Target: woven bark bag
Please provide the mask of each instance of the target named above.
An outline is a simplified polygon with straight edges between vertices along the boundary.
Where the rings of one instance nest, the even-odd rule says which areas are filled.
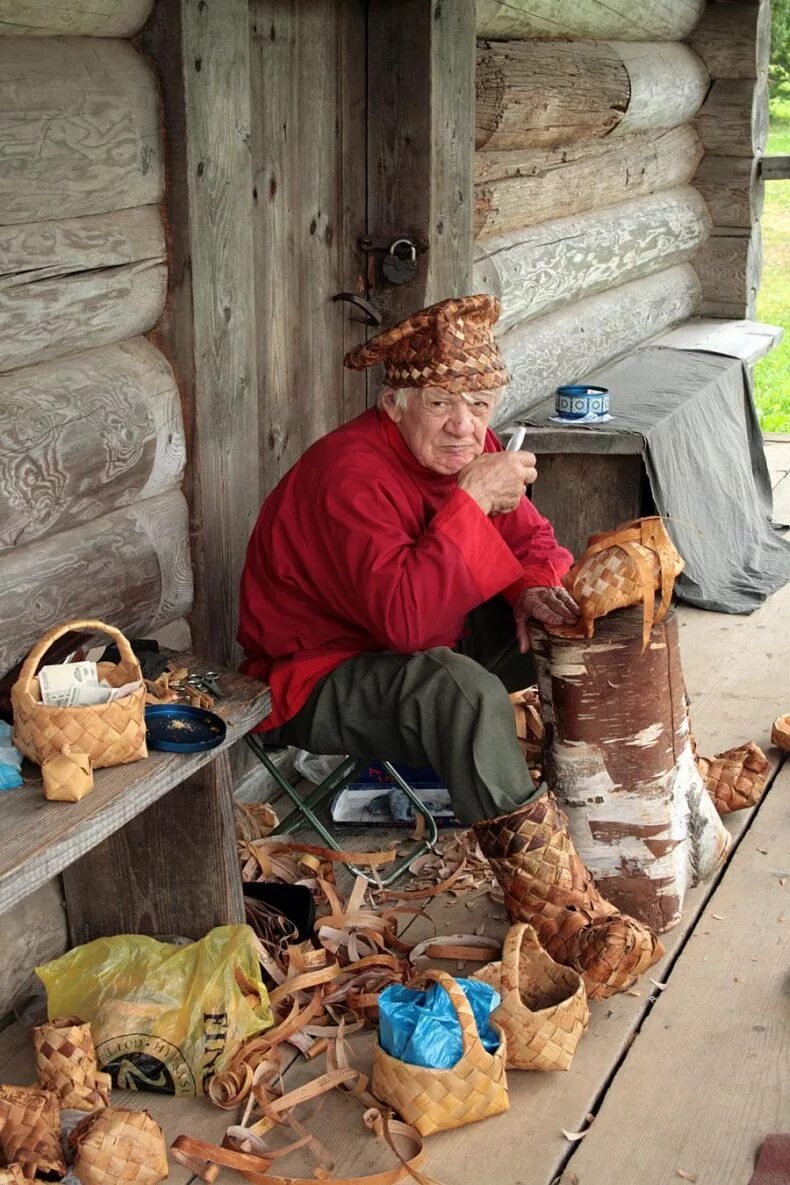
[[[60,1135],[60,1117],[57,1097],[54,1093],[34,1087],[0,1086],[0,1148],[7,1163],[19,1163],[26,1178],[37,1176],[63,1176],[67,1170]]]
[[[21,1164],[11,1164],[4,1168],[0,1168],[0,1185],[24,1185],[25,1179]]]
[[[26,757],[40,765],[63,753],[86,754],[95,769],[132,762],[147,756],[144,715],[145,689],[139,664],[127,640],[120,631],[98,620],[87,619],[68,622],[49,630],[30,651],[11,693],[14,716],[14,742]],[[120,663],[98,663],[99,675],[110,685],[117,688],[140,679],[139,689],[110,703],[70,707],[47,706],[42,703],[36,669],[52,643],[70,631],[107,634],[119,647]]]
[[[458,1017],[462,1033],[463,1053],[456,1065],[449,1069],[433,1069],[406,1063],[386,1053],[377,1041],[374,1047],[371,1091],[374,1095],[397,1112],[423,1136],[458,1127],[502,1113],[509,1108],[505,1070],[506,1060],[506,1042],[504,1034],[499,1048],[493,1055],[485,1049],[479,1036],[472,1009],[459,985],[450,975],[439,971],[427,971],[420,978],[438,983],[447,991]]]
[[[773,744],[784,751],[790,751],[790,715],[783,715],[776,719],[772,727],[771,740]]]
[[[91,1111],[108,1106],[111,1083],[110,1076],[99,1071],[90,1025],[81,1023],[78,1018],[59,1018],[33,1029],[38,1082],[41,1087],[55,1092],[62,1108]]]
[[[710,759],[697,756],[697,766],[709,794],[720,816],[756,805],[761,799],[766,785],[770,764],[760,748],[753,741],[726,751]]]
[[[504,943],[501,962],[490,963],[474,974],[501,994],[501,1003],[492,1015],[507,1038],[507,1068],[545,1071],[569,1069],[578,1043],[588,1024],[589,1011],[582,977],[571,968],[556,963],[541,946],[534,929],[525,923],[511,926]]]
[[[75,1155],[74,1171],[82,1185],[155,1185],[168,1176],[168,1163],[166,1146],[162,1129],[147,1112],[112,1108],[108,1107],[85,1117],[69,1134],[68,1143]]]
[[[511,693],[509,697],[513,707],[515,727],[518,741],[531,775],[536,782],[540,781],[542,765],[544,727],[540,712],[540,701],[537,687],[531,687]]]
[[[663,620],[669,608],[675,579],[684,567],[684,562],[672,544],[662,519],[656,516],[629,521],[610,531],[590,536],[585,553],[563,578],[563,583],[581,608],[581,622],[578,626],[551,627],[550,632],[563,637],[594,636],[594,621],[616,609],[643,604],[643,646],[647,646],[652,625]],[[661,594],[658,609],[655,608],[656,590]]]

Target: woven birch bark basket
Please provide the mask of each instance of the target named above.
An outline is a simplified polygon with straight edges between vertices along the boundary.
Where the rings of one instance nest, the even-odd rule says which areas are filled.
[[[0,1148],[6,1163],[19,1163],[26,1178],[51,1175],[62,1177],[67,1170],[60,1135],[60,1112],[55,1093],[34,1087],[0,1086]]]
[[[501,1003],[492,1016],[507,1037],[507,1067],[512,1069],[546,1071],[569,1069],[577,1046],[589,1022],[589,1010],[582,978],[575,970],[556,963],[541,946],[533,928],[525,923],[510,927],[504,942],[501,962],[490,963],[474,974],[501,994]]]
[[[38,1079],[40,1087],[56,1092],[61,1108],[88,1111],[93,1111],[108,1105],[111,1086],[110,1076],[99,1071],[90,1025],[82,1023],[76,1018],[58,1018],[33,1029],[33,1035]]]
[[[731,841],[699,776],[691,744],[676,622],[672,614],[651,629],[647,646],[643,649],[643,613],[640,607],[620,610],[596,621],[595,638],[559,638],[531,622],[530,631],[538,673],[545,733],[544,778],[568,816],[569,829],[580,856],[591,871],[602,894],[617,907],[658,931],[666,931],[678,922],[687,890],[709,876],[727,855]]]
[[[421,979],[439,983],[449,995],[461,1026],[463,1053],[456,1065],[449,1069],[433,1069],[403,1062],[385,1052],[377,1041],[374,1047],[371,1091],[374,1095],[393,1109],[423,1136],[458,1127],[502,1113],[509,1108],[505,1070],[506,1062],[506,1040],[503,1033],[500,1048],[492,1055],[483,1046],[470,1005],[458,984],[450,975],[439,971],[426,971]]]
[[[109,1107],[85,1117],[69,1135],[68,1144],[75,1154],[74,1169],[82,1185],[155,1185],[168,1176],[167,1150],[161,1126],[146,1112]]]
[[[140,666],[125,636],[115,628],[93,618],[67,622],[52,628],[39,640],[30,652],[11,691],[14,720],[14,743],[26,757],[40,765],[60,754],[86,754],[95,769],[132,762],[147,756],[144,713],[145,691]],[[121,687],[140,679],[140,688],[112,702],[87,706],[57,707],[43,704],[36,670],[52,643],[70,631],[109,635],[116,643],[120,654],[120,663],[98,663],[99,677],[113,687]]]

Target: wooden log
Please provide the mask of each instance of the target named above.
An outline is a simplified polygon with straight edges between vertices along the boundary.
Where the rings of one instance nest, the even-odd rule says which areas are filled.
[[[630,96],[625,114],[612,133],[618,136],[645,130],[678,126],[692,119],[704,102],[710,83],[708,71],[694,52],[681,44],[610,42],[610,47],[621,57],[629,78]]]
[[[736,157],[705,154],[693,178],[693,185],[699,190],[706,202],[714,224],[719,227],[740,228],[750,228],[760,217],[764,200],[765,158]]]
[[[618,611],[597,621],[594,639],[563,639],[550,636],[538,625],[530,628],[541,693],[541,708],[549,744],[544,777],[568,816],[568,826],[577,849],[604,896],[616,906],[662,932],[679,922],[686,891],[710,876],[726,857],[731,841],[697,772],[691,745],[676,621],[671,613],[663,624],[654,626],[648,648],[642,649],[642,607]]]
[[[500,344],[512,378],[495,413],[496,423],[501,425],[551,395],[558,385],[579,379],[592,370],[626,353],[655,335],[685,320],[699,309],[701,298],[700,283],[691,265],[686,263],[583,299],[566,308],[515,327],[502,336]]]
[[[33,35],[44,36],[65,35],[130,38],[141,29],[153,7],[153,0],[102,0],[97,5],[96,0],[0,0],[0,36],[22,36]]]
[[[500,334],[530,318],[546,314],[569,303],[690,259],[710,233],[711,220],[703,197],[693,187],[685,186],[575,217],[553,220],[506,236],[487,238],[476,244],[473,288],[496,295],[503,305],[497,329]]]
[[[580,213],[689,183],[704,153],[699,138],[690,124],[666,131],[646,132],[621,140],[586,141],[554,149],[534,149],[515,152],[481,152],[476,155],[475,234],[480,237],[520,230],[554,218]]]
[[[790,155],[771,155],[760,158],[759,167],[759,172],[761,180],[785,180],[790,179]]]
[[[626,40],[679,40],[688,35],[698,22],[705,7],[706,0],[477,0],[477,34],[479,38],[491,38],[499,40],[537,38],[616,38]]]
[[[127,42],[44,38],[0,38],[0,225],[77,217],[159,202],[163,191],[163,157],[156,82],[144,59]]]
[[[688,36],[688,43],[703,62],[713,79],[757,79],[765,76],[770,60],[771,24],[770,0],[761,0],[757,3],[711,3],[707,5],[697,26]]]
[[[164,231],[157,206],[144,207],[82,218],[0,227],[0,373],[114,341],[124,340],[149,330],[159,319],[164,307],[167,282]]]
[[[172,491],[100,517],[90,523],[0,555],[0,671],[7,671],[23,658],[33,644],[52,624],[85,617],[103,619],[138,637],[184,614],[191,608],[192,586],[186,502],[179,491]]]
[[[629,104],[629,76],[620,55],[606,43],[525,41],[488,43],[478,48],[476,76],[476,149],[505,150],[562,144],[573,140],[605,136],[622,118]]]
[[[178,389],[168,361],[146,339],[138,338],[118,345],[105,347],[70,358],[17,371],[0,378],[0,552],[94,520],[114,509],[178,488],[185,465],[185,444]]]
[[[760,224],[756,223],[750,233],[714,233],[702,247],[692,263],[702,284],[702,298],[701,312],[703,316],[718,316],[717,308],[727,307],[729,317],[738,309],[737,319],[754,317],[757,292],[759,287],[762,263],[762,251]]]
[[[714,80],[707,98],[694,121],[706,152],[720,156],[753,157],[763,152],[766,142],[768,126],[767,86],[765,81],[742,80]]]

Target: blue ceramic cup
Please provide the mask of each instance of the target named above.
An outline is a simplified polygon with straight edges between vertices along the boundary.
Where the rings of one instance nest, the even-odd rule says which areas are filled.
[[[609,393],[607,388],[583,384],[571,384],[558,387],[556,391],[556,414],[559,418],[567,420],[578,420],[590,416],[603,416],[609,412]]]

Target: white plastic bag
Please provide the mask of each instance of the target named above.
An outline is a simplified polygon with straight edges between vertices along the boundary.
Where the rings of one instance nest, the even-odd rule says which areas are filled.
[[[331,755],[321,755],[313,754],[305,750],[297,750],[294,757],[294,768],[305,778],[315,784],[319,784],[333,772],[346,758],[345,756]]]

